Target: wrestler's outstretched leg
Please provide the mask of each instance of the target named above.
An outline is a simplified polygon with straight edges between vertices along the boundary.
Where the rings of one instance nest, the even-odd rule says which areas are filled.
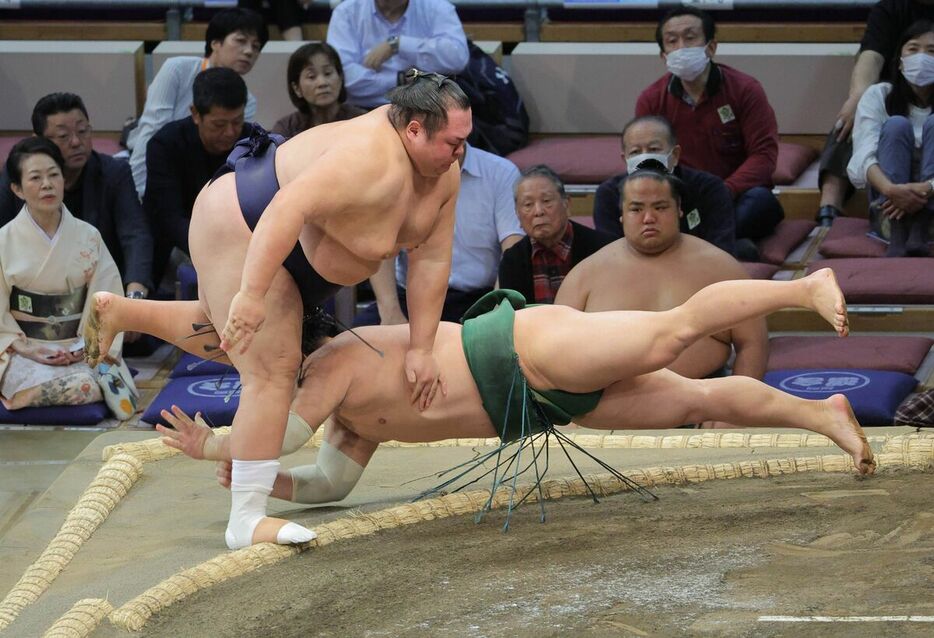
[[[557,388],[572,392],[587,392],[605,388],[615,381],[661,369],[673,363],[687,347],[701,338],[724,330],[751,318],[759,317],[786,307],[801,307],[815,310],[828,321],[842,337],[849,333],[844,298],[831,269],[824,269],[794,281],[740,280],[718,282],[701,289],[680,306],[664,312],[640,312],[620,311],[585,313],[558,306],[540,306],[517,312],[514,334],[516,348],[522,368],[532,386],[541,389]]]
[[[203,304],[198,300],[178,301],[135,300],[107,292],[98,292],[92,297],[88,319],[85,325],[85,336],[87,358],[94,365],[101,354],[108,352],[115,337],[121,332],[138,332],[148,334],[168,342],[190,353],[203,358],[215,358],[219,362],[229,364],[229,358],[218,348],[220,340],[209,321]]]
[[[788,427],[801,428],[827,436],[852,457],[856,468],[862,474],[871,474],[875,468],[872,451],[846,397],[840,393],[823,400],[805,400],[783,392],[754,379],[742,376],[698,380],[685,378],[669,370],[661,370],[615,383],[606,389],[596,409],[574,420],[580,425],[598,429],[649,429],[674,427],[684,423],[712,420],[729,422],[748,427]]]
[[[232,460],[231,511],[225,538],[229,548],[234,549],[261,542],[295,543],[311,540],[315,533],[291,522],[266,516],[266,505],[278,471],[281,446],[301,358],[301,329],[302,305],[295,283],[281,266],[276,273],[265,296],[267,306],[266,319],[246,353],[234,348],[228,355],[240,374],[241,394],[231,433],[230,448]],[[207,306],[209,319],[220,326],[226,321],[231,300],[239,289],[244,262],[251,235],[237,204],[234,176],[228,173],[204,189],[195,204],[189,234],[190,255],[199,276],[200,295]]]

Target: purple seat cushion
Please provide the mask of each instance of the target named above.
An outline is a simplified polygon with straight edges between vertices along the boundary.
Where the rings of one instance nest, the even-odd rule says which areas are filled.
[[[887,248],[885,242],[867,237],[870,227],[868,219],[843,217],[836,219],[821,243],[819,249],[820,254],[827,258],[855,258],[859,257],[870,258],[884,257]]]
[[[625,162],[621,158],[620,138],[614,135],[596,136],[559,136],[534,139],[525,147],[507,156],[522,171],[536,164],[548,164],[567,184],[591,184],[600,183],[611,176],[626,172]],[[780,142],[773,180],[774,185],[788,185],[795,181],[817,157],[818,152],[809,146]]]
[[[97,402],[90,404],[75,406],[28,407],[16,410],[8,410],[0,404],[0,423],[11,424],[40,425],[64,425],[68,426],[81,425],[95,425],[112,415],[104,402]]]
[[[809,399],[824,399],[836,393],[842,393],[847,396],[860,423],[865,426],[877,426],[892,425],[895,412],[900,404],[917,385],[917,380],[912,376],[898,372],[857,369],[840,370],[836,369],[800,370],[777,370],[766,373],[764,380],[767,384],[799,397]]]
[[[606,136],[566,136],[541,138],[532,140],[528,146],[512,153],[507,157],[521,170],[540,164],[548,164],[567,184],[597,184],[614,175],[626,172],[625,162],[621,158],[620,137],[613,135]]]
[[[818,151],[811,147],[793,143],[779,142],[778,154],[775,168],[772,179],[774,185],[790,185],[804,172],[819,155]]]
[[[169,410],[174,403],[191,416],[200,411],[208,425],[218,426],[231,424],[239,403],[240,389],[239,375],[230,375],[196,376],[182,377],[171,380],[155,398],[142,416],[142,420],[148,423],[168,425],[159,413],[164,409]]]
[[[808,268],[808,274],[824,267],[832,268],[849,303],[888,304],[934,304],[934,258],[906,258],[888,259],[858,258],[825,260],[812,263]]]
[[[790,369],[811,369],[834,368],[842,369],[861,368],[914,374],[934,343],[934,339],[914,336],[851,336],[847,338],[816,336],[784,336],[771,338],[767,370]]]
[[[784,220],[779,223],[774,232],[759,243],[760,258],[762,262],[780,265],[784,263],[789,254],[802,243],[816,226],[814,221],[794,219],[792,220]]]
[[[179,360],[168,376],[171,380],[182,377],[205,376],[218,376],[226,374],[236,374],[235,368],[219,362],[206,360],[189,353],[183,353]]]
[[[777,265],[754,262],[740,262],[743,267],[747,272],[751,279],[771,279],[779,269]]]

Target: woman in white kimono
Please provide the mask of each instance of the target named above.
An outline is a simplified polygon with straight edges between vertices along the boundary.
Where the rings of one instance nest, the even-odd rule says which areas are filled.
[[[124,364],[102,364],[94,371],[84,361],[83,339],[79,338],[93,292],[106,291],[121,295],[123,288],[118,270],[97,229],[85,222],[74,218],[64,205],[63,159],[58,148],[48,139],[36,137],[22,140],[13,147],[6,164],[13,192],[26,203],[16,218],[0,229],[0,401],[10,410],[31,406],[77,405],[100,401],[103,393],[111,410],[120,418],[128,418],[135,410],[136,391]],[[123,339],[118,338],[109,352],[113,360],[118,361]]]

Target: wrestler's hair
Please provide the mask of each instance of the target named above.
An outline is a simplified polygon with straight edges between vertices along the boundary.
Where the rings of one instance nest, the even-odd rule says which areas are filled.
[[[335,319],[328,313],[316,307],[311,313],[303,317],[301,349],[303,356],[308,356],[322,346],[329,340],[342,332]]]
[[[412,119],[421,122],[429,137],[446,126],[448,119],[447,111],[453,108],[465,110],[470,108],[470,100],[458,84],[452,79],[438,73],[426,73],[413,68],[405,73],[405,82],[389,92],[388,97],[390,101],[389,120],[397,130],[403,130]]]
[[[210,112],[212,107],[217,106],[227,109],[234,109],[244,107],[247,102],[247,87],[241,76],[229,68],[215,67],[200,72],[195,78],[193,85],[193,105],[196,111],[202,116]]]
[[[662,17],[658,23],[655,34],[655,38],[661,51],[664,52],[663,34],[662,33],[664,25],[671,19],[685,15],[694,16],[701,20],[705,37],[705,42],[708,43],[716,38],[716,27],[715,22],[711,14],[703,10],[688,6],[681,6],[673,9],[669,11]]]
[[[57,165],[62,172],[64,172],[64,160],[60,149],[50,140],[44,137],[39,136],[25,138],[16,143],[11,150],[6,162],[5,168],[11,183],[22,186],[22,162],[31,155],[42,154],[49,156]]]
[[[514,198],[517,198],[519,186],[528,179],[536,177],[541,177],[551,181],[562,199],[567,199],[567,196],[564,183],[555,171],[545,164],[537,164],[522,171],[514,186]]]
[[[649,179],[661,183],[668,183],[671,194],[679,210],[681,207],[682,196],[684,191],[684,183],[677,177],[664,171],[647,168],[641,168],[624,177],[619,184],[618,188],[620,198],[619,202],[621,210],[625,199],[625,187],[629,182],[641,179]]]
[[[212,53],[212,42],[217,41],[223,42],[231,33],[240,32],[250,35],[255,35],[260,42],[261,48],[265,46],[269,38],[268,31],[264,20],[260,14],[250,9],[237,7],[220,10],[210,19],[205,35],[205,57],[210,57]]]
[[[644,115],[633,119],[626,123],[623,128],[621,134],[621,142],[623,153],[626,151],[624,143],[625,137],[628,131],[633,127],[640,124],[649,123],[657,124],[665,129],[671,148],[677,144],[677,137],[669,120],[663,116],[657,115]]]
[[[61,92],[56,92],[44,96],[38,100],[34,107],[31,118],[33,132],[38,136],[44,136],[48,117],[60,113],[65,113],[77,109],[90,121],[88,112],[81,97],[73,93]]]
[[[312,57],[318,54],[322,54],[326,56],[341,79],[341,87],[338,99],[338,103],[344,103],[348,97],[344,83],[345,77],[342,64],[338,53],[332,46],[324,42],[313,42],[304,45],[295,50],[289,59],[287,67],[287,88],[289,98],[299,111],[307,114],[310,110],[309,104],[303,98],[296,95],[293,86],[299,84],[300,77],[305,68],[310,65]]]

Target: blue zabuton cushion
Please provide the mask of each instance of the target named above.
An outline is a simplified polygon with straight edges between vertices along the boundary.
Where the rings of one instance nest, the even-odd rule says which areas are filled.
[[[0,404],[0,423],[34,425],[95,425],[112,415],[104,402],[97,402],[84,405],[70,406],[28,407],[16,410],[8,410]]]
[[[918,382],[915,377],[899,372],[858,369],[807,370],[806,369],[767,371],[764,380],[767,384],[799,397],[809,399],[824,399],[839,392],[847,396],[860,423],[865,426],[892,425],[895,412],[900,404],[916,386]]]
[[[193,418],[196,412],[201,412],[206,422],[213,426],[231,425],[239,403],[240,389],[239,375],[234,374],[222,375],[198,376],[181,377],[171,380],[156,397],[143,415],[142,420],[154,424],[168,425],[159,412],[164,409],[169,410],[174,403]]]
[[[214,361],[207,361],[189,353],[183,353],[176,365],[169,374],[169,378],[173,379],[182,377],[201,376],[217,376],[227,374],[237,374],[234,367]],[[191,370],[188,366],[192,366]]]

